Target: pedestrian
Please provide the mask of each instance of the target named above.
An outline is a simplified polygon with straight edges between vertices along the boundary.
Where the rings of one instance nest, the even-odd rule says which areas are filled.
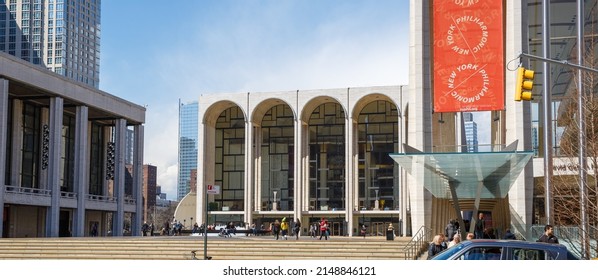
[[[286,217],[284,217],[283,216],[282,221],[280,228],[281,227],[282,236],[285,240],[289,240],[287,238],[289,226],[288,222],[286,221]]]
[[[361,235],[365,238],[367,230],[367,228],[365,224],[366,223],[362,224],[360,232]]]
[[[311,238],[316,238],[317,227],[318,227],[316,223],[314,223],[310,225],[310,234]]]
[[[474,233],[469,232],[468,234],[467,232],[466,240],[470,240],[474,239],[475,235],[474,237]]]
[[[485,221],[484,218],[485,217],[484,213],[480,212],[478,215],[478,220],[476,220],[474,227],[474,238],[476,239],[480,239],[484,238]]]
[[[558,239],[554,234],[554,230],[552,225],[546,225],[544,228],[544,233],[537,241],[537,242],[552,243],[559,244]]]
[[[280,222],[276,219],[272,225],[271,224],[272,230],[272,231],[274,234],[277,241],[279,238],[280,230],[280,226],[281,226]]]
[[[155,227],[153,223],[153,221],[150,225],[150,236],[154,236],[154,233]]]
[[[170,231],[170,221],[167,219],[164,223],[163,225],[162,234],[163,235],[169,235]]]
[[[147,233],[149,229],[149,224],[148,226],[147,222],[143,222],[145,223],[143,224],[141,229],[142,231],[142,236],[147,236]]]
[[[301,223],[300,219],[297,219],[294,226],[294,231],[296,238],[297,241],[299,238],[300,233],[301,229]]]
[[[449,241],[452,241],[453,237],[457,231],[456,232],[455,221],[454,219],[451,219],[445,227],[445,237],[448,238]]]
[[[510,228],[507,228],[505,234],[504,239],[515,240],[517,239],[515,235],[511,232]]]
[[[319,240],[321,240],[324,235],[326,241],[327,239],[328,241],[328,224],[325,218],[323,216],[319,224],[320,228],[320,236]]]
[[[94,222],[92,225],[91,234],[92,237],[96,237],[98,233],[97,225],[98,224]]]
[[[428,250],[428,254],[427,258],[428,260],[433,258],[433,257],[441,252],[445,249],[446,249],[446,243],[444,243],[444,234],[437,234],[434,238],[432,242],[430,244]]]
[[[449,248],[450,248],[455,245],[460,243],[461,241],[461,235],[457,233],[453,236],[453,240],[449,242],[448,246],[446,247]]]

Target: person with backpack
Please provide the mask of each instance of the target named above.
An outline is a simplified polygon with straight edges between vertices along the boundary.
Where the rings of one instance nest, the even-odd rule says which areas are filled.
[[[455,220],[450,220],[448,224],[446,225],[445,230],[445,237],[450,241],[454,240],[453,239],[453,237],[457,231],[456,230],[455,224]]]
[[[281,226],[280,226],[282,234],[282,236],[285,240],[289,240],[287,238],[289,226],[289,224],[286,220],[286,217],[283,217],[282,220]]]

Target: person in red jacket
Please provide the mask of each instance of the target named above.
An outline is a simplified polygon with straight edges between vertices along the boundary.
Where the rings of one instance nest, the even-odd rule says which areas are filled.
[[[326,241],[327,239],[328,241],[328,224],[325,218],[323,216],[322,218],[319,225],[320,225],[320,236],[319,240],[321,240],[324,235]]]

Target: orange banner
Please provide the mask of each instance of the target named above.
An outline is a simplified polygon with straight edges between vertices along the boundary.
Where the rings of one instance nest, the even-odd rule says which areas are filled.
[[[434,112],[454,112],[504,110],[504,72],[503,19],[503,1],[498,0],[433,0],[433,68]]]

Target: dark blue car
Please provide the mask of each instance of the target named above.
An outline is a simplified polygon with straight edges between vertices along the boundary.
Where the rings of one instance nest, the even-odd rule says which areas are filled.
[[[578,258],[569,251],[564,245],[514,240],[475,239],[462,242],[447,249],[432,258],[432,260],[578,260]]]

